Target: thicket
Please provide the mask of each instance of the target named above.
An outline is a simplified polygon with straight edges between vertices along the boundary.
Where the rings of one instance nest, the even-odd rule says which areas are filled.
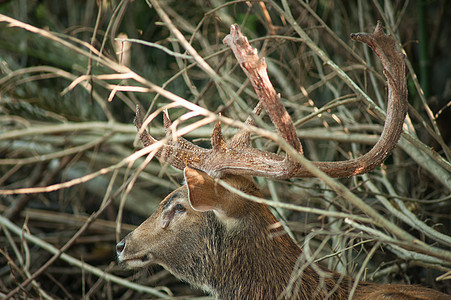
[[[151,214],[164,196],[182,183],[181,172],[154,160],[144,167],[144,158],[132,156],[141,146],[133,121],[137,103],[153,118],[149,126],[152,136],[164,136],[161,112],[167,106],[172,120],[180,120],[179,130],[203,118],[179,103],[175,95],[210,111],[243,122],[258,100],[231,52],[222,42],[232,24],[237,23],[253,45],[267,61],[270,78],[292,117],[308,159],[320,161],[345,160],[362,155],[375,143],[384,121],[380,116],[386,105],[386,84],[379,61],[367,46],[351,41],[349,34],[356,32],[372,32],[380,19],[386,31],[397,39],[399,48],[406,53],[409,108],[403,135],[397,147],[383,165],[368,174],[340,180],[349,190],[391,222],[393,227],[383,228],[316,178],[280,181],[257,178],[266,198],[300,245],[312,252],[318,263],[361,279],[380,282],[421,284],[446,292],[451,292],[451,169],[450,132],[451,66],[450,46],[451,25],[445,13],[451,9],[450,1],[261,1],[96,1],[32,1],[0,1],[0,297],[26,298],[113,299],[203,296],[201,292],[191,289],[158,266],[143,270],[123,270],[115,261],[115,243]],[[187,133],[185,137],[204,147],[209,147],[209,136],[215,124],[211,123]],[[393,228],[400,228],[417,238],[423,250],[393,234]],[[278,144],[254,135],[254,147],[277,152]],[[226,136],[236,131],[233,127],[224,126]],[[362,89],[360,93],[350,87],[352,81]],[[338,72],[344,72],[349,80],[344,80]],[[309,37],[308,41],[301,38],[301,32]]]

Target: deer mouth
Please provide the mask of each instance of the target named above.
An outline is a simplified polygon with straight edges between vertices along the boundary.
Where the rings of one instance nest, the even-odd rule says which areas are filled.
[[[116,245],[116,250],[118,263],[126,267],[132,268],[136,268],[143,267],[149,264],[153,261],[153,255],[145,250],[135,251],[132,246],[130,250],[130,245],[126,242],[128,238],[125,238]]]

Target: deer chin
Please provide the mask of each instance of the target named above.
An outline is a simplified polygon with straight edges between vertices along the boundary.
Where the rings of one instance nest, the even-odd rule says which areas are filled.
[[[145,254],[142,256],[137,256],[129,258],[124,258],[120,256],[118,258],[119,264],[131,269],[134,268],[140,268],[145,267],[153,263],[154,263],[152,254]]]

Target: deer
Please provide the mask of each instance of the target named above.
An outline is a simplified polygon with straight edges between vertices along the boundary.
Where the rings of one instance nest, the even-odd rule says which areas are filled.
[[[129,268],[139,268],[154,264],[160,265],[180,279],[220,299],[451,299],[451,297],[435,290],[415,285],[380,284],[361,281],[356,282],[351,278],[307,261],[303,257],[303,250],[287,233],[266,205],[253,200],[264,197],[252,176],[282,179],[312,177],[312,172],[288,153],[282,155],[263,151],[250,146],[251,126],[255,126],[254,118],[248,117],[243,128],[227,141],[223,138],[220,121],[215,124],[211,138],[212,149],[202,148],[181,137],[173,138],[168,111],[164,111],[164,124],[169,138],[166,143],[161,143],[150,135],[143,125],[142,117],[138,106],[135,121],[141,140],[145,147],[158,145],[154,155],[163,161],[183,171],[185,184],[168,195],[160,204],[156,212],[130,233],[116,245],[118,263]],[[315,167],[332,177],[338,178],[352,176],[369,172],[381,164],[397,144],[407,111],[407,91],[405,75],[404,56],[396,50],[394,39],[383,32],[382,26],[379,21],[373,34],[361,33],[351,35],[352,39],[366,43],[375,51],[382,63],[388,86],[387,116],[378,142],[365,154],[352,160],[333,162],[312,162]],[[302,146],[297,136],[291,119],[269,80],[264,59],[260,57],[235,24],[223,41],[232,49],[260,100],[252,113],[258,116],[264,109],[275,126],[278,135],[295,151],[302,155]]]

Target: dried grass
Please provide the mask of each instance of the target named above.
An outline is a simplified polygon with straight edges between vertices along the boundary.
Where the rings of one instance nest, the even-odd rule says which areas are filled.
[[[125,271],[115,264],[114,244],[127,232],[149,215],[167,193],[181,183],[180,172],[145,158],[153,149],[141,149],[132,122],[136,103],[146,108],[151,132],[154,136],[163,136],[160,112],[167,106],[180,134],[204,146],[208,146],[208,137],[220,111],[227,135],[238,129],[257,102],[256,96],[227,47],[221,44],[232,23],[238,23],[244,33],[267,60],[270,77],[292,117],[308,158],[312,160],[342,160],[361,155],[375,142],[383,124],[386,89],[379,62],[364,45],[351,42],[348,34],[360,31],[371,32],[378,19],[382,19],[387,31],[398,39],[407,56],[410,107],[404,133],[396,149],[383,166],[366,175],[340,180],[348,194],[373,208],[392,225],[384,229],[319,179],[275,181],[258,178],[267,200],[291,234],[304,248],[305,260],[320,262],[333,269],[364,279],[386,282],[420,283],[449,293],[451,264],[451,178],[449,124],[449,96],[444,86],[449,75],[439,64],[450,44],[445,33],[449,26],[440,11],[446,11],[447,1],[438,1],[424,8],[436,22],[425,29],[430,33],[430,57],[419,57],[416,44],[419,7],[410,2],[400,6],[379,6],[378,2],[290,1],[245,2],[163,1],[152,0],[114,3],[100,0],[101,10],[90,0],[83,6],[70,1],[13,2],[2,4],[0,54],[0,227],[0,295],[16,298],[87,298],[116,299],[175,296],[203,297],[199,291],[193,291],[159,267],[138,271]],[[423,95],[416,73],[420,59],[430,60],[443,77],[430,82],[429,95]],[[260,135],[254,134],[254,146],[278,152],[278,145],[266,138],[272,134],[271,126],[260,124]],[[416,246],[393,234],[398,227],[418,238]]]

